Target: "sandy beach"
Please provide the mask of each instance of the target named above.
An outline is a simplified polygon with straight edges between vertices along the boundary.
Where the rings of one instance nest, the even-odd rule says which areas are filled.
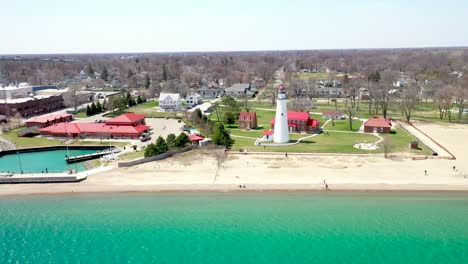
[[[417,123],[417,127],[455,155],[457,160],[439,159],[414,160],[398,157],[386,159],[382,155],[349,155],[289,154],[287,158],[283,153],[273,154],[252,154],[228,153],[219,167],[215,154],[207,150],[197,150],[177,155],[168,159],[144,164],[128,168],[117,168],[116,164],[97,169],[94,173],[90,172],[87,180],[77,183],[49,184],[26,184],[0,185],[0,195],[105,192],[181,191],[256,191],[279,190],[325,190],[324,179],[331,191],[347,190],[368,191],[468,191],[468,149],[465,142],[468,137],[468,126],[443,124]]]

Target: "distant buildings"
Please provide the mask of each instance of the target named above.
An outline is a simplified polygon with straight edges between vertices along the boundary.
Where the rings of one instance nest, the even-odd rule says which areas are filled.
[[[386,119],[383,117],[375,117],[370,119],[364,123],[364,132],[369,133],[390,133],[390,132],[392,125],[390,120]]]
[[[322,113],[322,118],[328,120],[328,119],[337,120],[345,119],[346,118],[345,114],[341,111],[326,111]]]
[[[202,97],[200,94],[196,93],[195,94],[191,94],[186,97],[186,101],[187,105],[191,107],[201,104],[203,102]]]
[[[203,99],[212,99],[220,97],[224,95],[225,95],[225,89],[219,88],[204,88],[197,90],[197,92]]]
[[[238,128],[243,129],[256,129],[257,127],[257,119],[256,112],[241,112],[239,116],[238,124]]]
[[[159,97],[159,105],[160,111],[165,112],[172,112],[179,111],[182,109],[181,100],[180,94],[176,93],[161,93]]]
[[[241,97],[243,96],[252,97],[258,92],[257,87],[258,86],[247,83],[237,83],[225,89],[226,95],[234,97]]]

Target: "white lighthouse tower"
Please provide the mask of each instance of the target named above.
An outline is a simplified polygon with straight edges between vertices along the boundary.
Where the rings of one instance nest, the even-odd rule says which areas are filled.
[[[278,93],[277,104],[275,120],[274,129],[274,136],[273,138],[275,143],[285,143],[289,142],[288,120],[287,113],[287,98],[285,88],[283,85],[280,85]]]

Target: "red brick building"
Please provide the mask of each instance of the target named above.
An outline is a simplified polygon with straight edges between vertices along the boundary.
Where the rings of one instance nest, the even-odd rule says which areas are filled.
[[[390,120],[383,117],[375,117],[370,119],[364,123],[364,132],[369,133],[390,133],[392,125]]]
[[[0,103],[0,114],[8,116],[14,116],[17,112],[23,117],[33,116],[35,115],[47,113],[64,108],[64,103],[62,95],[53,96],[38,98],[39,97],[31,98],[7,99],[5,104],[4,101]]]
[[[239,116],[238,125],[239,128],[242,129],[256,129],[257,127],[257,119],[256,112],[241,112]]]
[[[319,131],[320,127],[320,123],[318,120],[310,118],[310,114],[307,112],[288,112],[288,127],[290,132],[297,133],[315,133]],[[275,118],[274,117],[271,121],[272,129],[274,129]]]

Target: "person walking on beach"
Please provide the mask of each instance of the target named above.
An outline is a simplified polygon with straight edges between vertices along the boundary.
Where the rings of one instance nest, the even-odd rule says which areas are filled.
[[[453,171],[456,171],[456,166],[453,166]]]
[[[425,177],[426,176],[428,175],[427,170],[424,171],[424,172]]]
[[[328,185],[324,179],[323,181],[325,188],[325,190],[329,190]]]
[[[288,157],[288,153],[286,151],[285,156],[287,159]]]

